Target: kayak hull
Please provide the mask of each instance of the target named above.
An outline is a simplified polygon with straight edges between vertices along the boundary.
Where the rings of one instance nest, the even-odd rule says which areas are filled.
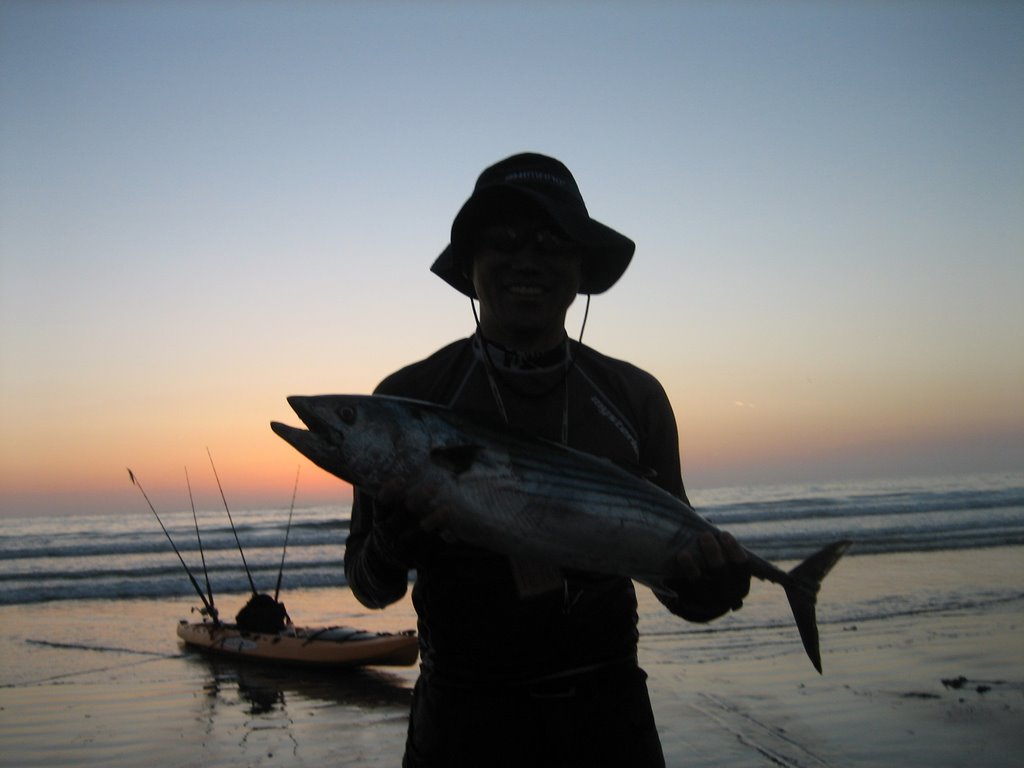
[[[275,634],[242,631],[232,624],[215,625],[210,621],[194,622],[180,621],[176,633],[188,646],[219,655],[262,662],[313,667],[410,666],[416,663],[418,652],[418,640],[413,632],[393,633],[372,633],[345,627],[307,628],[292,627]]]

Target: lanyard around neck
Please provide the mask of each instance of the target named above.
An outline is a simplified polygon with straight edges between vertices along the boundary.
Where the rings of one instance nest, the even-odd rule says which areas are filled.
[[[511,422],[498,382],[500,378],[506,387],[515,393],[532,397],[540,398],[548,394],[561,384],[563,395],[560,439],[563,445],[568,445],[568,376],[575,364],[575,354],[571,354],[568,339],[565,340],[565,355],[563,361],[564,373],[552,386],[535,395],[530,395],[512,385],[500,372],[491,357],[488,343],[479,331],[474,337],[474,344],[477,345],[494,402],[504,423],[509,426]]]

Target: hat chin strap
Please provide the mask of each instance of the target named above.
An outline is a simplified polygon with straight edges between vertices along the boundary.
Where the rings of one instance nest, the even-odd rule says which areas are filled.
[[[483,342],[487,340],[482,330],[479,316],[476,305],[476,301],[473,297],[469,297],[470,302],[475,324],[476,333]],[[587,293],[585,306],[584,313],[577,342],[579,346],[582,346],[582,340],[587,322],[591,299],[591,294]],[[570,369],[575,363],[576,352],[573,353],[570,365]]]

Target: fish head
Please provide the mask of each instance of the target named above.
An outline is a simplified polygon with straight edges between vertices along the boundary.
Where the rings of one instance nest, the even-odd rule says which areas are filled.
[[[395,464],[406,452],[403,446],[403,427],[400,416],[385,398],[363,395],[330,395],[289,396],[287,401],[305,425],[306,430],[275,422],[270,423],[273,431],[321,468],[351,483],[372,491],[387,477],[395,473]]]

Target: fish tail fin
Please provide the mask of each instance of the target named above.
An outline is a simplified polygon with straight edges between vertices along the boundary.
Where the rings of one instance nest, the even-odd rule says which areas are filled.
[[[783,585],[806,652],[819,675],[822,671],[820,654],[818,630],[816,622],[816,601],[821,582],[852,543],[846,539],[828,545],[809,557],[789,572],[787,583]]]

